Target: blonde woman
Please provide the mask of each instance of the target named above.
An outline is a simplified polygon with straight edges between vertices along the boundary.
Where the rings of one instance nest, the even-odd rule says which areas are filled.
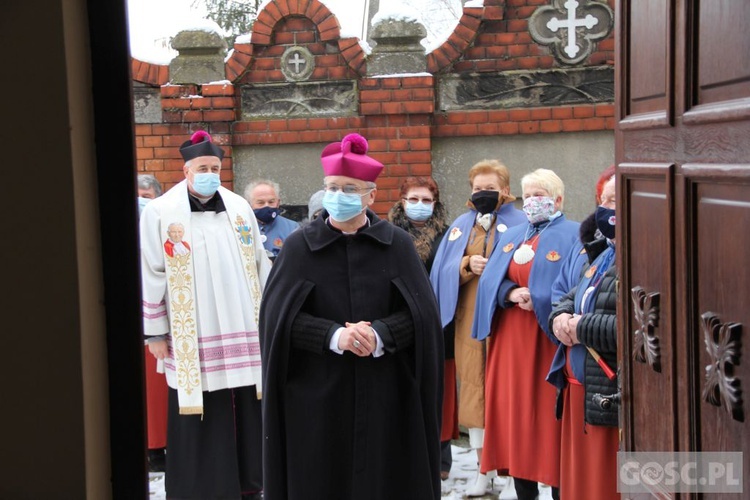
[[[579,223],[566,220],[563,214],[564,186],[561,179],[551,170],[539,169],[523,177],[521,182],[527,223],[510,229],[503,234],[479,281],[472,333],[473,338],[487,341],[486,411],[484,448],[480,471],[503,470],[513,477],[518,500],[534,500],[538,494],[538,483],[551,485],[553,498],[559,498],[559,476],[560,424],[554,413],[556,389],[544,380],[556,350],[556,343],[548,328],[548,319],[551,309],[551,288],[565,259],[576,246]]]

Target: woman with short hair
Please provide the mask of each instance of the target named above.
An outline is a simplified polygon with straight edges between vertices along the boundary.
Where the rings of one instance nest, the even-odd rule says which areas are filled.
[[[525,221],[524,214],[513,206],[514,196],[510,194],[510,175],[506,166],[496,160],[482,160],[469,169],[469,183],[472,193],[467,204],[469,210],[454,221],[440,245],[431,273],[431,280],[438,299],[443,328],[450,331],[455,328],[455,362],[459,388],[458,411],[459,423],[468,429],[470,446],[476,450],[478,462],[482,461],[482,444],[484,440],[485,416],[485,364],[486,356],[484,342],[473,339],[471,333],[477,287],[488,258],[496,250],[498,240],[507,229]],[[484,496],[494,473],[478,472],[475,482],[466,493],[470,496]]]
[[[562,265],[577,241],[579,223],[567,220],[563,214],[564,188],[562,180],[551,170],[539,169],[524,176],[521,182],[527,223],[511,228],[502,235],[479,282],[472,334],[477,341],[487,339],[487,356],[485,435],[480,471],[505,471],[513,477],[518,500],[534,500],[538,494],[538,482],[552,486],[552,497],[558,499],[560,426],[554,414],[555,389],[544,380],[556,349],[546,322],[551,309],[551,287]]]

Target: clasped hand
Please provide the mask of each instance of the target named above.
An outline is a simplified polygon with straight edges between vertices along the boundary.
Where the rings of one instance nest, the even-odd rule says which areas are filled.
[[[508,301],[512,302],[517,304],[519,308],[528,311],[533,311],[533,302],[530,293],[529,289],[526,287],[517,287],[512,290],[508,295]]]
[[[472,273],[476,275],[481,276],[486,266],[488,259],[480,255],[472,255],[469,259],[469,267]]]
[[[576,331],[577,325],[580,319],[580,315],[572,315],[568,313],[562,313],[553,319],[553,332],[555,336],[560,342],[569,347],[579,343]]]
[[[346,322],[345,327],[338,339],[338,348],[343,351],[349,351],[360,357],[366,357],[372,355],[377,346],[376,338],[370,322],[366,321],[362,321],[355,323]]]

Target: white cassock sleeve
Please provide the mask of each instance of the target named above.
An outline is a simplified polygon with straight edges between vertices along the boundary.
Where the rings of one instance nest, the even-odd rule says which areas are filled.
[[[142,293],[142,307],[144,331],[144,335],[163,335],[169,333],[169,323],[165,298],[167,289],[167,282],[164,259],[164,252],[160,234],[160,211],[155,208],[153,202],[145,207],[140,219],[140,241]]]

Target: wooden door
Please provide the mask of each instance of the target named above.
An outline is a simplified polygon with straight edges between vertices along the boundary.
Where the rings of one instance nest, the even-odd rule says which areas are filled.
[[[617,112],[616,149],[618,204],[618,265],[621,273],[619,336],[622,391],[622,449],[626,451],[744,451],[745,498],[750,498],[750,441],[748,405],[750,390],[750,143],[750,2],[743,0],[623,0],[617,3]],[[735,495],[711,494],[704,498],[739,498]]]

